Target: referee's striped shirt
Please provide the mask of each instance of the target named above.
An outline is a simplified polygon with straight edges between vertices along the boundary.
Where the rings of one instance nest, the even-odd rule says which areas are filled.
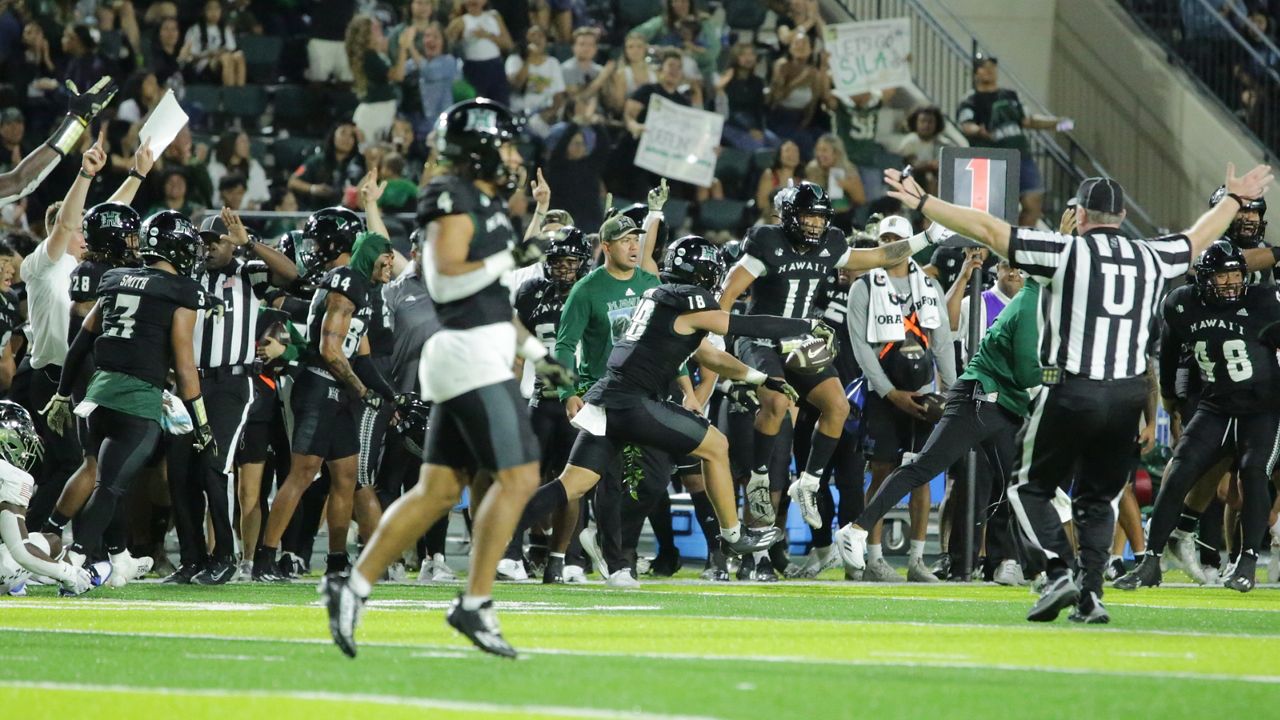
[[[1169,280],[1185,275],[1191,260],[1191,241],[1183,235],[1134,240],[1123,237],[1112,228],[1098,228],[1078,236],[1027,228],[1015,228],[1010,241],[1010,264],[1025,271],[1049,290],[1040,297],[1040,361],[1043,367],[1056,367],[1067,373],[1099,381],[1136,377],[1147,371],[1147,353],[1158,312]]]
[[[207,271],[196,280],[209,293],[223,301],[223,312],[200,311],[194,331],[195,357],[198,369],[204,370],[225,367],[249,365],[255,361],[256,325],[260,300],[254,289],[254,277],[250,267],[243,260],[236,258],[224,269]]]

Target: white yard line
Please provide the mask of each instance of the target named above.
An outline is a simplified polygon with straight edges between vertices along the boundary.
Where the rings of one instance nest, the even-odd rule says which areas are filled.
[[[550,716],[612,720],[715,720],[707,716],[679,715],[587,708],[459,701],[385,695],[302,691],[279,691],[191,688],[164,688],[111,684],[64,683],[60,682],[0,680],[0,687],[49,691],[109,692],[185,697],[282,699],[295,700],[372,704],[479,713],[506,713],[517,715]]]
[[[821,665],[852,667],[889,667],[1011,671],[1070,675],[1183,680],[1221,682],[1240,682],[1280,686],[1280,675],[1236,675],[1217,673],[1200,673],[1179,671],[1105,670],[1082,668],[1052,668],[1039,666],[944,659],[943,655],[936,659],[817,658],[800,656],[766,655],[722,655],[643,652],[617,652],[561,649],[544,649],[521,647],[520,651],[524,657],[540,656],[598,657],[696,662],[755,662],[772,664]],[[270,642],[305,645],[329,645],[330,641],[319,639],[278,639],[251,637],[58,629],[13,628],[0,626],[0,631],[39,632],[78,635],[89,635],[239,642]],[[426,644],[366,642],[361,647],[397,648],[422,651],[458,652],[458,646]]]

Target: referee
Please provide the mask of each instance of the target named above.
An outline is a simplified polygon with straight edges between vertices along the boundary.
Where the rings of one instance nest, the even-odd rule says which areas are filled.
[[[202,223],[201,237],[207,248],[206,270],[196,279],[207,292],[222,301],[222,312],[201,312],[193,336],[195,357],[208,417],[214,433],[216,452],[208,457],[192,456],[188,473],[170,474],[175,518],[186,569],[206,556],[203,518],[207,507],[213,528],[214,544],[213,555],[191,579],[193,584],[214,585],[230,582],[236,571],[234,533],[234,460],[241,433],[247,421],[253,397],[254,364],[256,357],[257,319],[263,287],[254,287],[255,276],[244,259],[235,256],[238,249],[261,259],[276,276],[288,283],[296,278],[296,265],[281,253],[253,241],[236,212],[225,208],[220,217],[211,218]]]
[[[1125,216],[1123,188],[1113,179],[1094,177],[1081,182],[1077,192],[1076,223],[1079,235],[1013,227],[987,213],[950,204],[926,194],[914,180],[891,168],[884,173],[892,196],[954,232],[977,241],[1003,256],[1041,285],[1039,358],[1045,390],[1036,397],[1019,438],[1021,448],[1009,497],[1030,551],[1045,558],[1048,583],[1026,618],[1031,621],[1052,621],[1067,606],[1075,605],[1072,621],[1104,624],[1110,618],[1101,603],[1104,565],[1108,559],[1115,521],[1114,503],[1123,489],[1146,394],[1147,350],[1154,321],[1168,281],[1186,273],[1192,259],[1226,231],[1239,207],[1264,194],[1273,179],[1269,166],[1258,166],[1240,178],[1229,163],[1226,175],[1227,196],[1182,233],[1153,239],[1129,239],[1118,230]],[[1057,489],[1074,476],[1073,518],[1079,546],[1078,561],[1049,501]],[[1077,586],[1071,572],[1078,562],[1083,586]]]

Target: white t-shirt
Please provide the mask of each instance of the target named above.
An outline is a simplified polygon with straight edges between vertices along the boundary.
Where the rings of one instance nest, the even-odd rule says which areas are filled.
[[[553,103],[556,95],[566,90],[560,62],[550,56],[546,56],[538,65],[529,65],[528,78],[523,92],[512,92],[512,110],[518,112],[536,112],[550,107]],[[524,65],[524,60],[514,53],[506,59],[505,68],[508,79],[516,74]]]
[[[461,40],[464,61],[487,61],[499,58],[503,55],[497,43],[492,40],[479,38],[472,35],[475,30],[480,29],[492,34],[500,34],[500,28],[497,12],[488,9],[477,16],[469,13],[462,15],[464,29]]]
[[[32,332],[30,356],[31,366],[36,370],[51,364],[62,366],[67,352],[71,302],[70,296],[71,274],[79,263],[70,253],[64,253],[57,262],[50,260],[47,250],[49,240],[45,239],[21,264],[21,275],[27,289],[29,318]]]

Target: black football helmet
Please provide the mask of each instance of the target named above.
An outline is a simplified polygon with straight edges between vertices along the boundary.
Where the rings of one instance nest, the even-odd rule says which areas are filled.
[[[592,254],[592,247],[582,230],[572,226],[566,226],[549,233],[550,239],[544,253],[547,263],[543,266],[547,277],[561,290],[567,290],[586,273],[587,264]],[[577,261],[570,272],[557,272],[558,268],[552,268],[551,260],[566,258]]]
[[[365,230],[365,223],[355,212],[344,207],[336,206],[315,211],[307,220],[302,231],[302,240],[311,242],[302,244],[295,248],[296,251],[310,253],[308,266],[315,271],[327,266],[344,253],[350,253],[359,234]]]
[[[21,470],[28,471],[39,461],[43,454],[43,446],[30,415],[26,409],[16,403],[6,400],[0,402],[0,457]]]
[[[720,254],[722,265],[727,268],[737,263],[742,257],[744,244],[741,240],[735,239],[731,239],[724,243],[720,248]]]
[[[1246,248],[1256,247],[1264,238],[1267,224],[1264,218],[1267,208],[1267,204],[1264,196],[1250,200],[1246,199],[1244,205],[1239,209],[1227,231],[1227,237],[1232,241]],[[1210,208],[1225,200],[1228,194],[1224,184],[1215,190],[1210,199]],[[1251,215],[1256,213],[1257,216],[1255,220]]]
[[[204,271],[206,248],[195,227],[187,217],[173,210],[163,210],[148,217],[142,224],[139,254],[144,261],[151,262],[162,260],[171,263],[180,275],[195,277]]]
[[[88,251],[101,260],[118,265],[123,265],[136,256],[138,245],[141,220],[137,212],[127,204],[115,202],[103,202],[89,209],[84,215],[82,227]]]
[[[1219,306],[1233,306],[1243,301],[1246,295],[1250,277],[1243,251],[1226,237],[1216,241],[1200,255],[1195,266],[1195,281],[1202,300],[1208,304]],[[1240,282],[1219,282],[1219,274],[1239,272],[1241,277]]]
[[[468,179],[490,181],[510,193],[519,188],[525,178],[522,171],[513,172],[503,161],[499,149],[505,144],[518,140],[520,125],[515,115],[506,106],[486,98],[476,98],[452,105],[441,114],[435,126],[435,145],[441,159]]]
[[[414,395],[396,409],[400,418],[394,429],[400,436],[405,448],[418,458],[423,459],[425,454],[423,449],[431,411],[432,404]]]
[[[791,193],[785,189],[779,193],[775,201],[783,230],[793,244],[815,246],[824,238],[830,226],[830,219],[833,213],[832,207],[826,191],[818,184],[802,180]],[[807,228],[802,222],[802,218],[808,216],[816,216],[822,219],[822,228]]]
[[[695,285],[709,291],[718,291],[724,270],[718,247],[699,235],[689,235],[677,239],[668,246],[659,275],[663,282]]]

